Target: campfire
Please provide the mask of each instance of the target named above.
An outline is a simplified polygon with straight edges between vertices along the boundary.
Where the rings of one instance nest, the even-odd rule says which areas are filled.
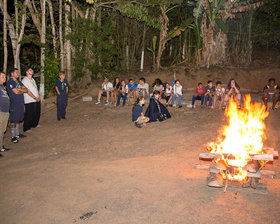
[[[238,182],[244,187],[251,187],[255,189],[259,183],[259,179],[261,178],[261,170],[268,161],[273,161],[276,152],[273,149],[269,148],[269,150],[265,149],[263,143],[266,138],[265,131],[265,125],[264,120],[268,117],[269,113],[264,109],[266,108],[259,103],[252,103],[250,95],[245,95],[244,109],[239,109],[236,101],[230,100],[229,105],[225,110],[225,114],[228,120],[228,124],[223,129],[220,135],[215,142],[211,142],[207,148],[211,153],[201,153],[199,158],[203,159],[212,160],[212,164],[210,167],[210,175],[208,178],[208,186],[213,187],[223,187],[227,188],[229,182]]]

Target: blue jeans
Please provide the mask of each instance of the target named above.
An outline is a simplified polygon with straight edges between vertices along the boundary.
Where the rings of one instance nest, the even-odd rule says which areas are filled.
[[[171,105],[174,105],[175,100],[177,99],[179,106],[182,106],[181,101],[182,95],[179,95],[179,93],[177,98],[176,94],[174,94],[172,98],[172,102]]]
[[[123,105],[127,104],[126,103],[127,94],[126,92],[124,96],[122,93],[120,93],[118,94],[117,105],[120,105],[120,99],[123,98]]]
[[[201,100],[201,105],[203,105],[204,101],[204,95],[198,96],[193,95],[192,101],[192,105],[193,105],[195,104],[195,100]]]
[[[212,106],[212,101],[213,97],[211,95],[207,95],[206,94],[204,103],[207,107],[207,103],[209,100],[209,102],[208,106]]]
[[[65,117],[66,113],[66,110],[68,98],[68,94],[67,94],[64,92],[60,92],[60,95],[57,95],[57,119],[61,119],[59,118]]]

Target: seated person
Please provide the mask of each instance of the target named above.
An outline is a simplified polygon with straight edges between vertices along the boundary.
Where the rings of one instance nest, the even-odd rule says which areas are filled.
[[[154,90],[156,91],[153,91],[153,95],[151,99],[148,107],[145,113],[145,116],[149,118],[149,122],[162,121],[163,121],[171,117],[171,116],[166,107],[159,101],[160,93],[158,90]]]
[[[236,81],[232,78],[233,79],[230,79],[225,91],[224,104],[223,106],[226,106],[228,103],[230,98],[237,102],[239,109],[241,105],[241,97],[240,88]]]
[[[206,106],[210,106],[208,107],[212,106],[212,102],[214,97],[215,91],[216,89],[214,85],[213,87],[213,83],[212,81],[208,81],[208,85],[206,87],[205,92],[204,105]],[[209,104],[208,102],[209,100]]]
[[[111,103],[114,104],[116,103],[118,95],[121,82],[120,83],[120,79],[121,78],[117,77],[115,78],[114,79],[113,86],[113,90],[111,92]]]
[[[136,96],[137,98],[144,97],[145,99],[149,99],[149,84],[147,83],[145,83],[145,78],[141,77],[143,78],[140,78],[139,83],[137,86],[136,92]]]
[[[109,105],[109,101],[110,93],[113,89],[113,86],[111,82],[110,83],[106,77],[105,77],[102,84],[102,88],[99,90],[98,95],[98,99],[96,103],[96,104],[100,104],[100,102],[101,96],[107,97],[106,98],[106,100],[105,105]]]
[[[162,81],[158,78],[156,79],[155,80],[152,86],[153,86],[153,91],[156,90],[158,90],[160,92],[160,96],[161,96],[163,91],[164,91],[164,87]]]
[[[272,102],[272,108],[274,111],[277,101],[278,103],[279,97],[280,87],[276,83],[276,82],[275,78],[270,78],[268,82],[269,82],[268,85],[265,86],[263,92],[263,100],[264,104],[266,107],[267,109],[267,104],[268,102]]]
[[[121,80],[121,84],[118,90],[118,96],[116,106],[119,106],[120,104],[120,99],[123,98],[123,106],[125,106],[126,102],[127,95],[128,91],[128,84],[127,86],[125,80]]]
[[[221,110],[223,99],[224,101],[224,88],[222,88],[221,84],[222,84],[219,80],[216,84],[216,90],[214,96],[214,102],[213,107],[215,108],[217,102],[219,102],[219,107]]]
[[[195,94],[193,95],[192,102],[192,108],[196,107],[195,106],[195,100],[201,100],[201,105],[203,105],[204,101],[205,88],[201,82],[200,82],[195,90]]]
[[[136,98],[136,93],[137,83],[134,82],[133,79],[129,79],[128,90],[127,98],[128,102],[129,105],[130,103],[130,99],[132,95],[133,97],[134,102]]]
[[[142,125],[146,125],[147,122],[149,122],[149,118],[144,116],[143,111],[142,105],[143,106],[145,102],[145,98],[143,97],[139,98],[137,98],[137,99],[132,110],[132,120],[135,124],[136,127],[141,128],[142,128]]]
[[[161,97],[166,100],[166,106],[167,108],[170,103],[172,99],[173,94],[173,90],[171,85],[167,82],[166,81],[164,91],[162,93]]]
[[[173,92],[172,101],[171,103],[174,108],[175,106],[175,100],[177,100],[179,107],[180,109],[182,106],[181,100],[182,96],[182,85],[181,85],[179,80],[177,80],[176,79],[175,84],[173,88]]]

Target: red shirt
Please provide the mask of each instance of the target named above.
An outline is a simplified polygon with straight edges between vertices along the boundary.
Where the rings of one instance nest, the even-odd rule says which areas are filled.
[[[206,90],[204,86],[201,88],[197,87],[195,91],[195,93],[196,93],[200,96],[204,94]]]

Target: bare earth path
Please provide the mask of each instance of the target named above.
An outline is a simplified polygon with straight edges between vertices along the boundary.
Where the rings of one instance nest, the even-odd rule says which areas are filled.
[[[42,127],[35,130],[31,133],[16,146],[9,143],[9,133],[6,137],[7,146],[14,148],[10,152],[3,153],[4,157],[0,159],[0,224],[69,224],[73,223],[124,224],[140,224],[149,223],[153,224],[202,223],[280,223],[280,181],[279,177],[280,163],[278,159],[268,169],[277,171],[278,175],[276,179],[264,178],[260,181],[268,186],[268,194],[264,195],[243,191],[236,192],[230,191],[224,193],[222,189],[213,189],[206,186],[207,171],[194,169],[194,165],[207,163],[198,159],[199,152],[205,152],[205,145],[216,138],[219,128],[227,122],[222,111],[197,108],[193,110],[185,107],[178,109],[171,108],[172,119],[164,122],[151,124],[141,129],[134,127],[131,121],[131,107],[107,107],[89,102],[84,103],[79,99],[70,103],[66,120],[57,121],[55,109],[43,115],[40,123]],[[280,110],[271,112],[267,120],[268,140],[266,144],[279,150],[280,142],[279,138],[280,128]]]

